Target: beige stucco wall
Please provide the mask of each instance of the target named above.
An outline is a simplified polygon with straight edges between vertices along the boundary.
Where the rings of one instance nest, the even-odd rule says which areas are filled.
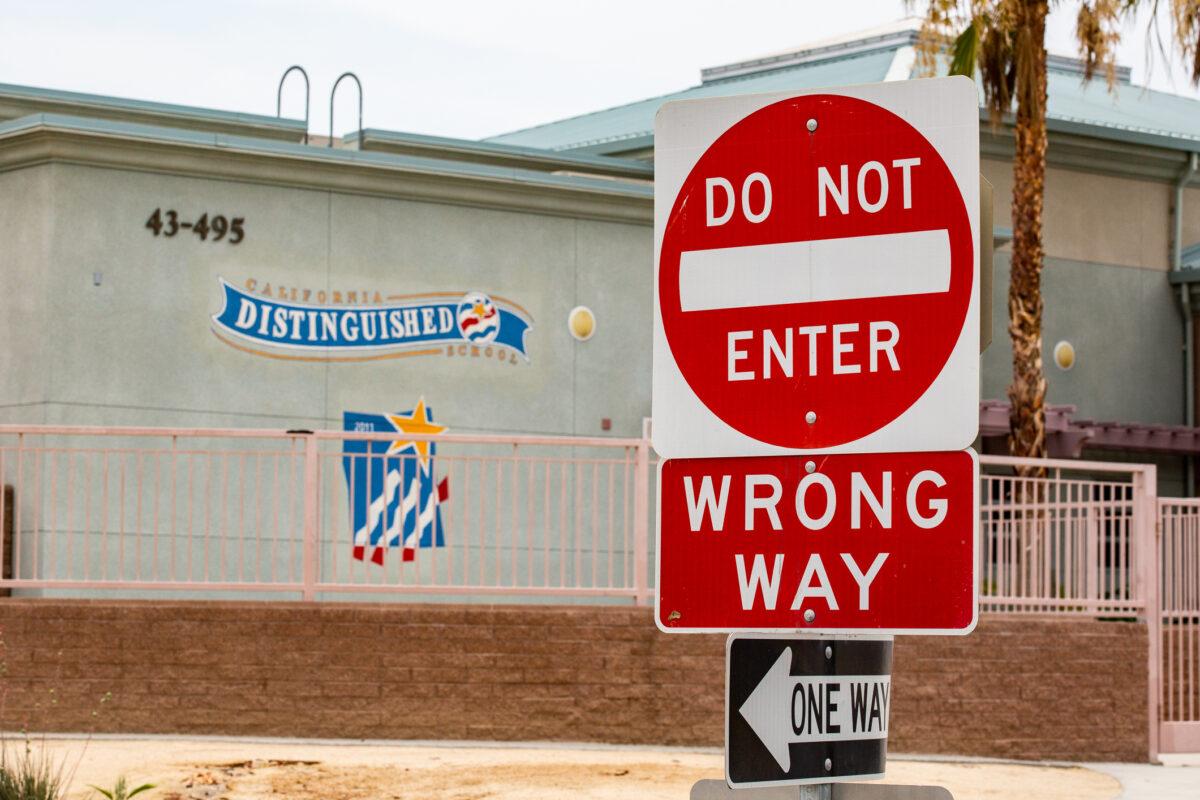
[[[46,328],[54,322],[46,316],[46,277],[49,247],[54,227],[52,165],[44,165],[0,174],[0,422],[41,422],[44,411],[40,403],[46,399],[48,351]]]
[[[58,163],[0,173],[0,336],[0,420],[76,423],[239,426],[338,426],[342,410],[404,409],[422,395],[457,429],[600,433],[600,419],[612,418],[614,434],[637,435],[649,408],[652,231],[649,225],[282,186]],[[1178,318],[1166,275],[1171,185],[1051,168],[1047,196],[1047,348],[1060,336],[1076,342],[1081,362],[1071,374],[1051,373],[1051,400],[1079,405],[1082,414],[1149,422],[1179,422]],[[483,290],[513,299],[533,314],[529,364],[426,356],[355,365],[288,362],[241,353],[214,337],[208,319],[220,306],[219,277],[325,289],[379,289],[386,293]],[[154,238],[143,223],[154,207],[176,208],[188,219],[202,211],[247,217],[247,240],[236,248],[184,235]],[[984,397],[1002,397],[1008,370],[1004,327],[1006,270],[996,267],[995,343],[985,358]],[[982,170],[996,186],[996,225],[1009,226],[1009,165],[985,159]],[[599,319],[596,337],[581,344],[570,338],[564,321],[574,304],[591,305]],[[1200,189],[1188,192],[1186,242],[1200,241]],[[1149,395],[1111,391],[1132,378],[1157,390]]]
[[[600,434],[602,417],[612,419],[612,435],[637,436],[649,411],[650,349],[650,298],[651,226],[500,209],[70,164],[0,173],[0,330],[6,346],[0,348],[0,405],[25,402],[38,416],[3,420],[59,423],[279,427],[340,427],[342,411],[393,411],[409,408],[423,395],[441,420],[460,430]],[[220,310],[219,277],[241,287],[252,277],[257,283],[329,291],[378,290],[382,295],[480,291],[511,299],[530,312],[529,361],[441,354],[357,363],[291,361],[243,353],[215,337],[209,317]],[[155,208],[178,210],[181,220],[194,220],[203,212],[245,217],[246,237],[238,246],[199,240],[184,230],[173,238],[151,235],[144,222]],[[590,305],[598,317],[593,339],[577,343],[567,331],[567,313],[577,304]]]
[[[1165,271],[1169,267],[1171,186],[1167,183],[1090,173],[1050,166],[1047,171],[1044,223],[1046,257]],[[995,186],[994,219],[996,226],[1011,227],[1012,168],[1009,162],[983,158],[980,165],[984,175]],[[1185,199],[1185,244],[1200,241],[1200,190],[1189,190]]]

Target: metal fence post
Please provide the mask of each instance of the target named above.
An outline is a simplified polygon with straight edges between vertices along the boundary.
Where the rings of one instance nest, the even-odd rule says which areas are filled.
[[[634,535],[634,575],[635,603],[640,606],[648,605],[650,600],[648,580],[649,477],[649,440],[644,435],[637,447],[635,468]]]
[[[24,489],[24,454],[25,436],[22,432],[17,435],[17,453],[16,472],[13,482],[13,492],[12,507],[9,511],[12,519],[12,538],[11,542],[12,552],[10,556],[12,563],[12,579],[19,579],[21,575],[21,505],[23,501]],[[36,548],[38,544],[39,531],[31,530],[32,547]],[[38,576],[35,570],[31,570],[29,577],[36,580]],[[35,569],[37,564],[36,556],[32,560]],[[40,504],[42,499],[38,497],[34,501]],[[41,482],[39,477],[38,484],[40,489]]]
[[[318,440],[314,434],[309,433],[305,436],[304,457],[304,495],[302,600],[307,601],[315,601],[319,570],[319,528],[318,523],[320,482]]]
[[[1152,762],[1157,760],[1159,752],[1161,665],[1161,635],[1162,621],[1160,595],[1161,591],[1161,568],[1160,543],[1161,533],[1160,512],[1157,494],[1157,470],[1155,465],[1144,465],[1133,477],[1137,556],[1137,594],[1143,605],[1148,635],[1148,745],[1149,757]]]

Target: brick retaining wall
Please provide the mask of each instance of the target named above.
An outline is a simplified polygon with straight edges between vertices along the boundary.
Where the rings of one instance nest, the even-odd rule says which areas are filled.
[[[720,746],[723,739],[724,636],[659,634],[646,608],[96,601],[0,600],[5,692],[2,725],[6,729],[327,737],[585,741]],[[1134,761],[1147,759],[1146,628],[1137,624],[985,617],[970,638],[902,637],[896,647],[890,748],[895,752],[959,754],[1021,758]]]

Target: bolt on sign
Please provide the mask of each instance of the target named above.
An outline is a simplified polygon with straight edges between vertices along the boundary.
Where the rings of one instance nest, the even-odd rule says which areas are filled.
[[[978,430],[979,201],[978,110],[975,84],[966,78],[943,78],[777,95],[747,96],[666,103],[656,117],[656,165],[653,444],[663,458],[825,453],[960,450],[972,445]]]

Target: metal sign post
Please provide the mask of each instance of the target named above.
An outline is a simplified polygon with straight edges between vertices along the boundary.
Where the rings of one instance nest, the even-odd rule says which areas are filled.
[[[763,788],[757,789],[731,789],[725,782],[716,780],[702,780],[693,785],[689,796],[691,800],[953,800],[952,794],[944,787],[877,784],[829,784]]]

